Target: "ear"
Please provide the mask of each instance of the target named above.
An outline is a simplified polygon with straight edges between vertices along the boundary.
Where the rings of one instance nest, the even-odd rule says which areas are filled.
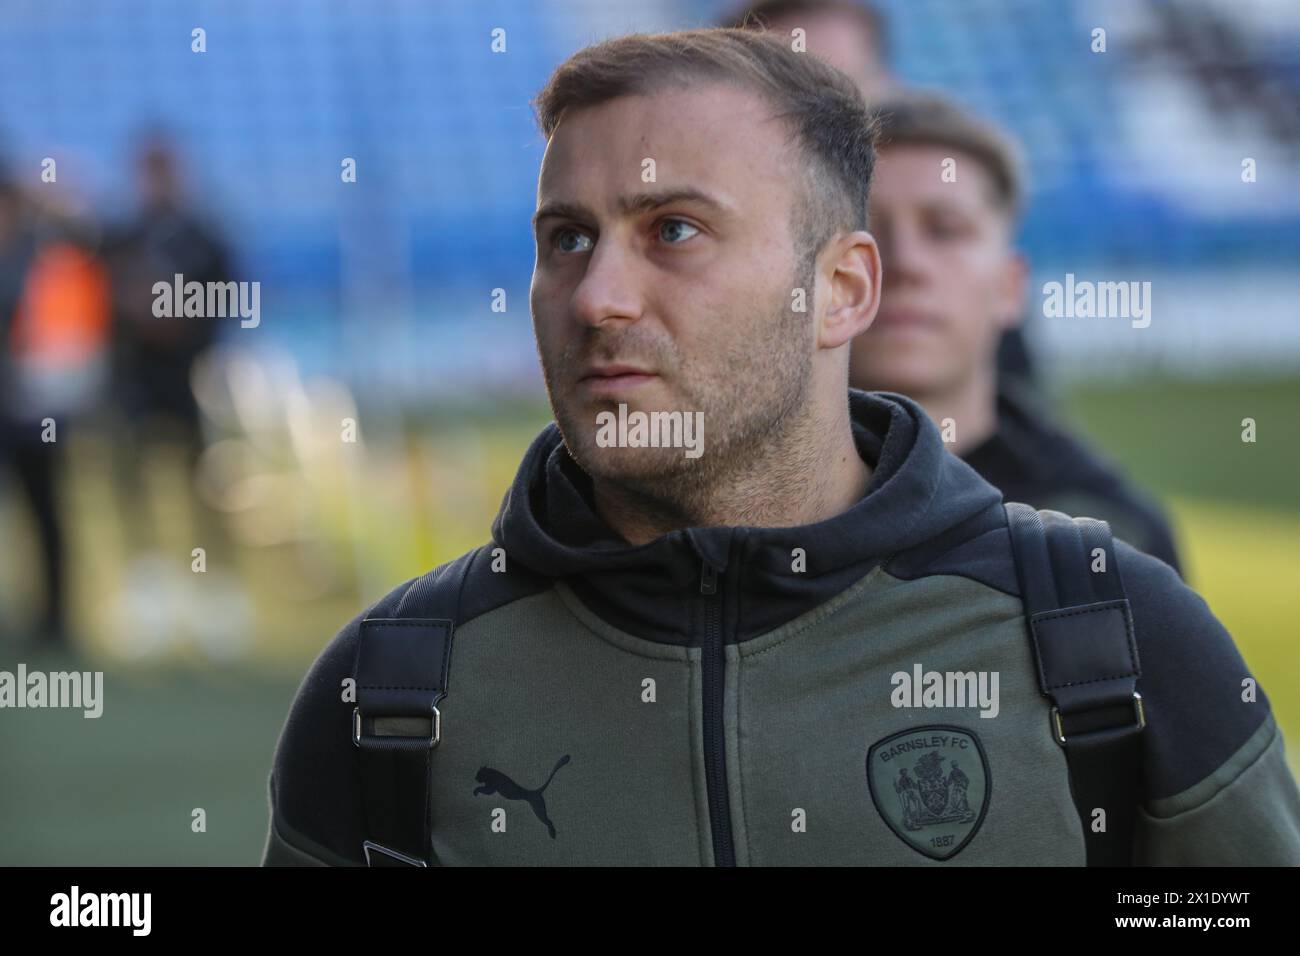
[[[1004,262],[998,288],[998,324],[1004,330],[1016,327],[1022,323],[1026,312],[1029,266],[1027,258],[1018,251],[1010,251]]]
[[[870,326],[879,308],[882,273],[881,257],[875,238],[868,231],[858,230],[839,236],[825,251],[825,261],[830,271],[829,304],[819,323],[818,334],[818,348],[833,349],[850,341]]]

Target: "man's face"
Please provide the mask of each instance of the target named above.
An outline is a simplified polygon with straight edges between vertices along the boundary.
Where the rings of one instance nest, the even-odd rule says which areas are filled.
[[[623,98],[567,114],[550,138],[539,178],[535,268],[530,293],[533,324],[551,404],[569,451],[589,474],[628,480],[684,474],[757,447],[804,404],[815,341],[811,287],[806,312],[792,311],[792,289],[813,279],[796,276],[795,246],[790,229],[792,204],[804,196],[787,130],[757,96],[722,84]],[[629,411],[703,412],[704,454],[693,460],[680,448],[601,447],[596,443],[597,413],[617,410],[625,402]]]
[[[1019,320],[1023,306],[1023,263],[1011,247],[1008,218],[992,201],[992,180],[982,165],[962,152],[939,146],[897,145],[880,151],[871,190],[871,229],[880,244],[884,275],[881,308],[872,326],[853,341],[850,380],[855,387],[891,391],[922,397],[958,388],[983,368],[991,368],[1001,332]],[[956,160],[955,182],[942,181],[943,161],[950,157]]]

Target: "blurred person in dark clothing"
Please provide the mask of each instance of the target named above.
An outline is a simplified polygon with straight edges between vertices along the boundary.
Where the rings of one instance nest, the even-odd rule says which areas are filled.
[[[168,141],[153,135],[141,143],[135,162],[140,204],[135,214],[112,233],[108,245],[115,317],[112,356],[113,398],[123,420],[115,444],[118,477],[126,500],[139,506],[138,490],[144,449],[160,442],[178,442],[186,448],[192,477],[204,447],[200,412],[190,381],[195,362],[216,340],[218,324],[208,317],[156,317],[154,283],[171,283],[178,273],[186,284],[231,281],[232,263],[226,245],[214,227],[191,205],[185,190],[179,157]],[[134,534],[148,522],[138,513],[128,534]]]
[[[35,232],[31,225],[27,205],[19,187],[0,170],[0,343],[8,344],[13,328],[13,321],[22,295],[23,283],[35,251]],[[0,360],[5,362],[5,374],[0,380],[0,386],[9,386],[13,380],[12,370],[9,366],[8,347],[0,349]],[[10,397],[6,391],[3,396],[7,404]]]
[[[43,601],[35,631],[36,640],[55,646],[69,646],[64,525],[59,500],[59,482],[70,429],[98,397],[103,381],[103,353],[109,320],[107,277],[96,252],[98,233],[92,222],[52,202],[34,202],[13,182],[0,176],[0,465],[11,471],[31,513],[41,557]]]
[[[826,60],[856,80],[869,105],[900,88],[902,81],[893,74],[889,50],[887,21],[881,11],[865,0],[755,0],[731,11],[719,20],[718,26],[762,29],[793,39],[792,30],[803,29],[808,51]],[[1032,357],[1020,324],[1001,333],[998,344],[997,363],[1000,378],[1018,386],[1021,393],[1041,401],[1031,392],[1037,385]]]
[[[1158,508],[1126,483],[1088,448],[1050,421],[1022,386],[997,374],[998,337],[1024,315],[1028,266],[1013,244],[1022,191],[1014,148],[1000,132],[939,95],[912,93],[880,102],[877,181],[871,195],[870,226],[882,249],[884,276],[881,309],[873,324],[852,345],[850,383],[857,388],[898,392],[917,400],[944,433],[948,447],[1004,493],[1004,499],[1107,520],[1119,537],[1180,570],[1170,527]],[[947,162],[955,176],[942,176]]]
[[[55,448],[43,446],[37,433],[32,440],[30,423],[20,423],[12,420],[18,406],[16,357],[12,353],[10,343],[26,276],[35,254],[35,232],[31,227],[26,203],[19,187],[0,171],[0,468],[13,474],[20,492],[31,507],[43,552],[45,599],[40,630],[56,639],[64,632],[62,535],[54,500],[52,476]],[[0,626],[11,627],[14,622],[0,617]]]

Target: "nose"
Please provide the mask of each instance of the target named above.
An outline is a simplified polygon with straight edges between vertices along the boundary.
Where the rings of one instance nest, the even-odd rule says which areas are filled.
[[[605,234],[597,241],[588,259],[585,271],[572,295],[572,309],[575,317],[581,324],[600,328],[610,323],[633,322],[641,317],[643,306],[640,290],[643,277],[638,256],[613,235]]]
[[[893,222],[877,233],[884,275],[884,288],[918,284],[926,279],[929,268],[928,259],[918,229],[907,223]]]

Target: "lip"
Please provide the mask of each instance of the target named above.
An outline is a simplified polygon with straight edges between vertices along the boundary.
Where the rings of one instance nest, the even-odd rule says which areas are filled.
[[[634,366],[622,363],[610,363],[612,364],[590,366],[583,374],[581,381],[593,378],[608,378],[628,376],[655,376],[653,372]]]
[[[602,395],[608,395],[626,391],[649,383],[659,378],[657,374],[628,366],[613,365],[601,367],[590,373],[579,380],[579,385],[590,393]]]

